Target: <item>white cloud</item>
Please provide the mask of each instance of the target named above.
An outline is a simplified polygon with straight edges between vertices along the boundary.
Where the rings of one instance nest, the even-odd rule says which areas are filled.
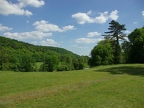
[[[118,11],[116,10],[111,12],[109,17],[113,20],[117,20],[119,16],[117,15],[118,13]]]
[[[101,35],[101,33],[95,32],[89,32],[87,35],[87,37],[92,37]]]
[[[72,18],[76,19],[78,24],[91,23],[93,23],[94,22],[92,18],[90,18],[86,13],[82,13],[80,12],[75,14],[74,15],[73,13]]]
[[[21,3],[20,4],[19,3],[20,7],[26,7],[28,5],[35,7],[40,7],[44,5],[46,3],[42,0],[17,0]]]
[[[142,12],[142,16],[144,17],[144,9]]]
[[[74,26],[69,25],[64,27],[63,26],[62,31],[72,30],[77,28],[74,28]]]
[[[99,23],[105,23],[107,21],[109,17],[108,16],[108,12],[107,11],[103,13],[100,13],[100,16],[96,17],[94,20],[94,22]]]
[[[33,15],[32,12],[28,11],[30,10],[27,10],[23,9],[27,6],[40,7],[44,5],[45,4],[43,0],[18,0],[18,3],[15,3],[9,2],[6,0],[0,0],[0,5],[1,3],[0,10],[0,14],[4,15],[8,15],[12,14],[17,15],[24,15],[28,16]]]
[[[43,20],[39,21],[37,21],[32,25],[37,26],[35,28],[40,31],[46,31],[44,32],[53,31],[61,31],[61,30],[58,26],[53,24],[49,24],[47,21]]]
[[[12,33],[8,32],[4,33],[4,37],[5,36],[9,38],[16,39],[21,39],[19,40],[24,39],[42,39],[43,37],[52,36],[52,33],[45,33],[38,31],[30,31],[32,32],[27,32],[19,33],[15,32],[17,33]]]
[[[96,43],[102,40],[101,38],[96,39],[90,38],[78,38],[78,40],[77,38],[75,42],[78,43],[85,44]]]
[[[33,15],[32,12],[31,12],[27,10],[25,10],[24,15],[28,16]]]
[[[24,15],[29,16],[33,14],[29,11],[27,10],[25,10],[19,7],[19,4],[14,4],[5,0],[0,0],[0,5],[1,3],[0,10],[0,14],[7,15],[11,14],[20,15]]]
[[[39,43],[43,46],[53,46],[60,45],[52,39],[47,39],[45,42],[44,40]]]
[[[109,18],[113,20],[117,20],[118,18],[118,14],[117,16],[118,11],[116,10],[112,11],[109,16],[108,11],[102,12],[104,13],[99,13],[100,15],[96,17],[90,17],[89,15],[93,14],[92,13],[91,9],[90,11],[86,13],[82,13],[80,12],[72,15],[72,18],[76,19],[76,20],[78,24],[93,23],[105,23]]]
[[[33,24],[37,30],[45,32],[53,31],[56,32],[63,32],[68,30],[72,30],[75,29],[74,26],[69,25],[62,28],[61,28],[57,25],[48,23],[48,21],[42,20],[41,21],[37,21],[34,23]]]
[[[12,30],[14,28],[11,28],[4,26],[1,24],[0,25],[0,31],[3,31],[1,32]]]

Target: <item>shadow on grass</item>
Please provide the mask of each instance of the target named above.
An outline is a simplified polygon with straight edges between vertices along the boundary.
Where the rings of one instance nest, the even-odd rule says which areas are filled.
[[[138,66],[120,66],[116,67],[111,67],[104,69],[99,69],[94,71],[101,72],[108,72],[112,74],[126,74],[139,76],[143,76],[144,78],[144,67]]]

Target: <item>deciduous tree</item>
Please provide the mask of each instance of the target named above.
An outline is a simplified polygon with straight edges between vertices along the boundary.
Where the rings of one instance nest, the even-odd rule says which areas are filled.
[[[59,62],[59,60],[57,56],[53,55],[54,56],[50,55],[52,56],[46,56],[44,62],[41,67],[41,71],[53,72],[53,71],[57,69]]]
[[[144,63],[144,27],[140,28],[135,29],[132,33],[131,31],[131,34],[128,35],[129,41],[130,39],[131,47],[129,55],[129,58],[130,62],[135,63]]]
[[[99,42],[97,46],[95,46],[91,52],[91,57],[89,61],[90,66],[107,65],[112,64],[113,64],[113,57],[114,59],[113,54],[113,50],[111,46],[111,42],[108,40],[104,40],[100,42]]]

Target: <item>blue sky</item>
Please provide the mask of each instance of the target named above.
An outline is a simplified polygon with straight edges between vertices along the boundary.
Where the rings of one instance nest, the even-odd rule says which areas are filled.
[[[108,31],[109,24],[108,23],[112,20],[116,20],[121,24],[125,24],[127,29],[124,33],[128,34],[136,28],[141,28],[144,24],[144,0],[86,0],[0,0],[0,35],[6,37],[30,43],[35,45],[52,46],[64,48],[73,52],[80,55],[89,55],[94,46],[101,40],[104,38],[101,35],[106,31]]]

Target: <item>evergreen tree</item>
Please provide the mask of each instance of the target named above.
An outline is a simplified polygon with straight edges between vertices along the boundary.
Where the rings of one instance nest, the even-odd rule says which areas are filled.
[[[111,31],[105,32],[106,35],[103,35],[101,36],[105,36],[106,39],[109,39],[114,40],[114,44],[113,42],[114,48],[114,62],[115,64],[119,64],[120,63],[120,59],[121,49],[119,43],[120,40],[125,40],[126,35],[121,31],[127,30],[126,29],[124,24],[122,24],[122,25],[117,22],[113,20],[109,23],[110,25],[108,29],[109,30]]]

